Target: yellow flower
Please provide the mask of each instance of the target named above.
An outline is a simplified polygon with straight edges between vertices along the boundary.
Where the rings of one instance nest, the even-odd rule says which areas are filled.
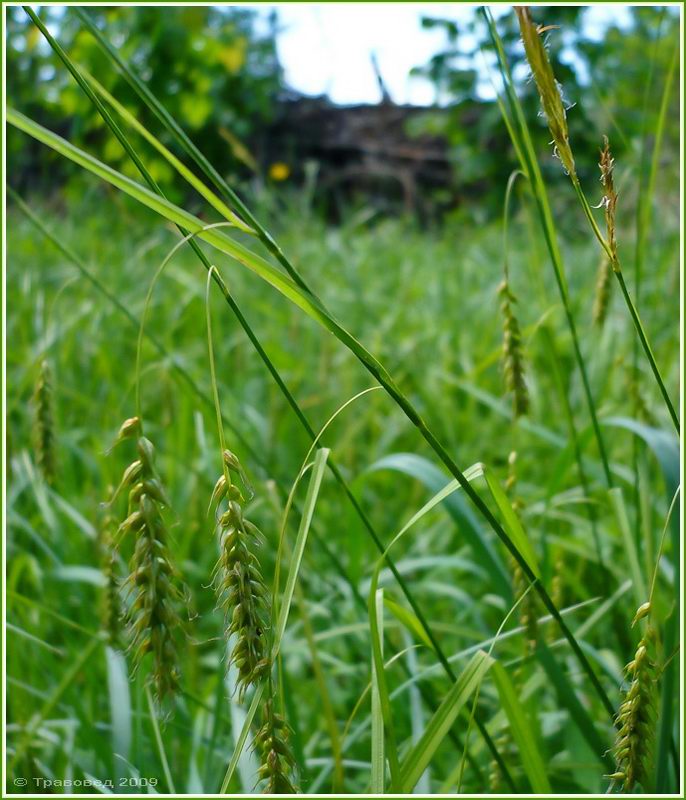
[[[290,175],[290,169],[288,165],[282,162],[274,162],[269,168],[269,178],[275,181],[285,181]]]

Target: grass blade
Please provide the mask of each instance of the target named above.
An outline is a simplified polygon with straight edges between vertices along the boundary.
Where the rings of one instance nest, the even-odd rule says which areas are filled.
[[[547,676],[555,690],[561,704],[569,711],[570,715],[592,750],[609,773],[614,772],[614,762],[607,752],[608,744],[602,740],[589,714],[579,700],[572,686],[564,673],[558,665],[548,647],[543,640],[539,639],[536,652],[539,660]]]
[[[149,686],[146,686],[146,696],[149,708],[150,718],[159,755],[168,789],[171,794],[176,794],[176,792],[161,734],[155,706]]]
[[[427,726],[421,739],[404,760],[401,766],[400,787],[401,793],[410,793],[426,768],[470,695],[476,688],[485,674],[495,661],[483,651],[479,651],[472,658],[464,669],[457,682],[453,685]]]
[[[630,527],[626,506],[622,490],[618,487],[609,491],[610,500],[613,507],[620,531],[631,574],[633,586],[635,607],[637,608],[645,602],[648,596],[647,584],[640,565],[641,560],[638,553],[635,540]]]
[[[131,742],[132,738],[132,713],[129,686],[129,677],[125,658],[121,652],[106,645],[105,652],[107,671],[107,680],[112,732],[112,752],[119,755],[125,760],[129,760]],[[114,765],[121,765],[120,761],[116,760]]]
[[[509,576],[500,557],[484,534],[475,515],[459,494],[455,493],[444,499],[445,509],[454,521],[491,577],[494,586],[507,600],[511,602],[511,592]],[[448,478],[436,465],[421,456],[411,453],[393,453],[378,460],[366,469],[370,472],[392,469],[419,480],[427,489],[435,494],[446,485]]]
[[[528,718],[518,698],[513,685],[503,666],[499,662],[494,661],[491,671],[500,699],[502,707],[506,714],[510,724],[510,729],[519,750],[524,770],[535,793],[540,794],[550,794],[552,790],[547,777],[545,762],[540,752]]]
[[[299,572],[322,480],[325,467],[330,450],[326,448],[320,448],[316,453],[307,493],[301,516],[300,524],[291,559],[278,619],[275,629],[272,653],[272,660],[276,659],[285,630]]]
[[[226,794],[231,780],[238,764],[250,731],[250,727],[258,709],[267,684],[263,683],[257,687],[244,721],[243,726],[235,744],[233,753],[225,774],[220,790],[220,794]]]
[[[378,678],[377,665],[378,660],[376,650],[380,655],[383,671],[383,633],[371,642],[375,652],[372,657],[371,670],[372,679],[371,684],[371,783],[370,790],[372,794],[384,794],[385,788],[385,774],[384,721],[380,694],[381,690]],[[376,591],[375,601],[376,607],[376,615],[379,622],[380,631],[383,632],[383,614],[384,596],[383,588]]]

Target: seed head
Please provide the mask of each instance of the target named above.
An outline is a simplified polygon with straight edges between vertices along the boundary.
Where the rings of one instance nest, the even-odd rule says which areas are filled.
[[[105,508],[100,527],[98,542],[100,553],[101,568],[105,581],[100,600],[101,626],[106,635],[111,646],[117,649],[122,647],[122,622],[124,615],[117,572],[117,552],[115,544],[116,521],[108,504]]]
[[[44,479],[49,485],[53,485],[56,478],[56,439],[53,400],[53,390],[51,370],[48,361],[44,359],[41,363],[39,374],[34,393],[34,440],[37,464]]]
[[[593,323],[600,328],[602,328],[606,319],[611,294],[612,282],[612,270],[607,255],[603,252],[597,273],[595,295],[592,314]]]
[[[524,376],[524,358],[519,324],[514,311],[516,299],[509,286],[508,280],[503,280],[498,289],[501,299],[501,310],[503,326],[503,368],[507,392],[512,393],[514,414],[517,418],[527,413],[529,406],[529,398]]]
[[[226,617],[226,636],[235,635],[235,643],[230,658],[238,670],[239,699],[243,698],[248,687],[257,683],[269,673],[270,667],[266,637],[269,615],[268,593],[260,569],[260,565],[254,551],[262,539],[261,531],[244,517],[241,504],[243,500],[241,492],[236,485],[227,481],[226,476],[222,474],[215,485],[210,505],[227,500],[226,510],[220,514],[218,522],[220,555],[215,570],[215,585],[219,606],[224,609]],[[242,467],[234,455],[226,451],[224,455],[225,464],[232,473],[243,475]]]
[[[140,434],[140,422],[134,418],[126,421],[120,430],[120,439],[138,436],[136,447],[139,457],[127,467],[117,493],[124,488],[129,488],[128,515],[119,527],[119,535],[132,534],[135,540],[133,554],[130,561],[130,573],[125,583],[133,598],[129,615],[130,647],[138,666],[148,652],[152,653],[151,681],[158,701],[162,701],[178,688],[179,675],[176,642],[180,621],[177,608],[181,595],[178,585],[178,574],[173,565],[168,545],[167,529],[161,510],[168,502],[154,466],[154,448],[151,442]]]
[[[645,634],[640,641],[633,659],[625,668],[628,685],[617,715],[618,730],[613,749],[616,765],[615,773],[609,777],[621,784],[622,790],[627,793],[632,792],[636,784],[640,784],[644,790],[648,788],[651,773],[655,727],[656,670],[653,658],[656,635],[649,622]],[[650,604],[645,604],[638,609],[634,622],[644,618],[650,613]]]
[[[572,176],[576,176],[574,159],[569,142],[569,135],[566,117],[566,112],[559,85],[554,76],[548,55],[540,34],[548,28],[537,28],[532,19],[529,6],[515,6],[527,59],[531,69],[541,100],[542,106],[553,140],[556,154],[560,159],[566,172]]]
[[[608,137],[604,136],[599,165],[601,174],[600,179],[604,189],[604,195],[602,202],[605,214],[607,234],[607,241],[611,257],[612,267],[615,271],[619,271],[617,253],[615,219],[617,199],[618,196],[615,189],[613,176],[614,168],[614,159],[610,151]]]
[[[262,762],[258,772],[259,779],[267,781],[264,790],[264,794],[294,794],[299,791],[291,780],[290,774],[295,766],[295,760],[289,746],[288,740],[290,731],[289,727],[283,718],[274,711],[273,699],[269,698],[264,707],[263,725],[257,733],[254,740],[254,748],[259,754]]]

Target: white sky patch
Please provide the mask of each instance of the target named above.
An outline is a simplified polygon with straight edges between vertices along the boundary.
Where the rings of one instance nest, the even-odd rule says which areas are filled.
[[[446,37],[443,29],[423,30],[420,25],[422,15],[465,20],[471,16],[472,9],[437,3],[367,3],[363,4],[288,4],[277,7],[281,32],[278,39],[278,49],[288,85],[306,94],[328,94],[335,103],[379,102],[381,96],[371,63],[371,53],[376,54],[381,74],[391,96],[396,103],[431,104],[436,93],[429,81],[409,76],[411,68],[425,65],[431,57],[445,46]]]
[[[378,103],[381,95],[372,66],[371,55],[375,53],[384,82],[393,100],[400,104],[431,105],[435,100],[435,89],[428,80],[409,76],[412,68],[426,65],[432,56],[447,47],[447,38],[443,28],[423,29],[420,22],[423,16],[449,19],[459,24],[473,17],[475,7],[450,3],[286,3],[277,7],[279,24],[278,51],[288,86],[307,95],[328,95],[333,102],[341,104]],[[629,7],[619,4],[586,7],[582,20],[583,36],[598,40],[611,22],[625,28],[630,22]],[[480,74],[479,94],[484,97],[493,95],[481,58],[477,58],[474,66]],[[473,39],[460,30],[458,44],[473,46]],[[508,12],[508,7],[492,7],[495,17]]]

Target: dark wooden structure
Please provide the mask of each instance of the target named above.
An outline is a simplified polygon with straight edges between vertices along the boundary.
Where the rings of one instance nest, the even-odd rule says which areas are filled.
[[[412,123],[428,110],[420,107],[396,105],[387,98],[377,105],[359,105],[341,106],[333,104],[325,97],[298,97],[284,98],[279,105],[278,115],[267,131],[261,147],[261,159],[265,167],[274,162],[285,162],[291,167],[295,179],[302,178],[307,162],[317,164],[316,196],[330,208],[341,199],[345,200],[359,196],[377,203],[399,207],[408,212],[422,212],[424,205],[435,189],[442,188],[444,195],[452,190],[451,167],[447,142],[442,138],[425,134],[411,135]]]

